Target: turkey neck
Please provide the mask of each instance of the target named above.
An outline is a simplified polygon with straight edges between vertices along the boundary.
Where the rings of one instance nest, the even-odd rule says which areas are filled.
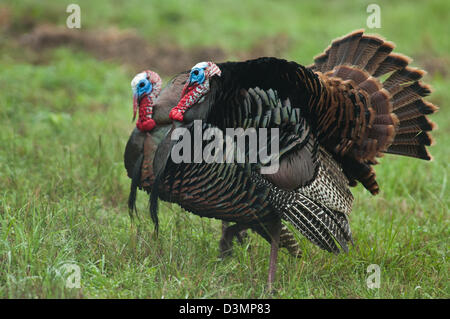
[[[161,92],[155,102],[153,109],[153,118],[157,124],[157,126],[162,125],[168,125],[172,123],[172,121],[169,117],[169,114],[172,108],[177,105],[181,97],[181,94],[185,84],[189,77],[189,73],[186,71],[175,76],[166,86]]]

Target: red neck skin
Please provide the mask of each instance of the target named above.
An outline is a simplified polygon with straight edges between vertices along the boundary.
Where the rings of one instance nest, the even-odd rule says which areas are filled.
[[[150,131],[156,126],[156,122],[152,119],[153,113],[153,108],[152,110],[153,104],[152,97],[147,94],[141,98],[139,105],[139,116],[136,125],[139,130],[144,132],[149,131]]]
[[[189,87],[187,83],[185,86],[182,93],[182,97],[177,106],[172,109],[169,115],[169,118],[176,121],[182,122],[184,118],[184,113],[202,97],[209,89],[209,85],[205,81],[205,85],[195,84]]]

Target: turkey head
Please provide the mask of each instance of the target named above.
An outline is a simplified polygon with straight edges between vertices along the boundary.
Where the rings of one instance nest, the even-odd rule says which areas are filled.
[[[133,120],[135,119],[138,108],[139,110],[139,116],[136,125],[139,130],[144,132],[146,131],[150,131],[157,125],[153,118],[153,109],[154,103],[161,90],[162,82],[158,74],[150,70],[146,70],[136,75],[131,82],[131,85],[133,93]]]
[[[200,62],[192,68],[189,75],[189,79],[186,83],[181,94],[182,96],[177,105],[177,106],[172,109],[169,115],[170,119],[181,122],[183,121],[185,112],[190,109],[193,105],[198,104],[203,102],[207,93],[210,92],[210,80],[215,76],[221,77],[221,71],[219,67],[212,62]]]

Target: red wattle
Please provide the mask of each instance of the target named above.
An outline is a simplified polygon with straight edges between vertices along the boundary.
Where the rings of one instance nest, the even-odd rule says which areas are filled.
[[[190,86],[188,82],[184,87],[182,93],[182,97],[179,102],[178,105],[173,108],[169,114],[169,119],[174,120],[182,122],[184,118],[184,113],[191,107],[190,103],[191,104],[193,100],[194,91],[199,85],[196,83]]]
[[[156,126],[156,122],[152,119],[148,119],[144,121],[141,121],[140,118],[136,124],[137,128],[142,131],[150,131]]]
[[[150,131],[156,126],[156,122],[152,119],[152,112],[153,114],[152,105],[153,105],[151,96],[145,95],[140,99],[139,108],[139,117],[136,123],[137,128],[142,131],[144,132],[146,131]]]
[[[178,121],[182,122],[184,118],[184,116],[182,112],[179,112],[177,107],[176,107],[172,109],[169,114],[169,118],[172,120]]]

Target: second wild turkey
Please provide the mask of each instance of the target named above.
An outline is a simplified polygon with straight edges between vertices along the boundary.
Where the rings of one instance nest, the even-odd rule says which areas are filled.
[[[429,87],[420,82],[423,71],[409,67],[409,58],[392,52],[394,45],[377,36],[365,35],[359,30],[332,42],[329,48],[315,59],[315,63],[309,67],[277,58],[262,58],[241,62],[229,62],[218,64],[203,62],[193,67],[183,91],[183,97],[169,115],[177,125],[192,131],[192,122],[197,119],[203,120],[203,128],[215,127],[223,131],[227,128],[255,128],[278,127],[280,131],[280,168],[276,174],[260,174],[261,163],[240,165],[233,163],[174,163],[170,155],[171,148],[177,143],[168,137],[158,146],[154,168],[156,176],[151,195],[151,214],[157,226],[157,197],[176,203],[197,215],[236,222],[235,227],[258,229],[260,234],[272,240],[268,282],[270,287],[274,279],[281,223],[281,218],[289,221],[309,240],[323,249],[336,253],[340,252],[339,245],[345,252],[352,239],[348,219],[353,199],[348,187],[360,182],[374,195],[379,191],[373,166],[384,152],[428,160],[432,159],[425,147],[433,143],[429,133],[435,126],[424,116],[436,111],[437,107],[422,99],[431,92]],[[383,82],[378,78],[388,73],[392,74]]]

